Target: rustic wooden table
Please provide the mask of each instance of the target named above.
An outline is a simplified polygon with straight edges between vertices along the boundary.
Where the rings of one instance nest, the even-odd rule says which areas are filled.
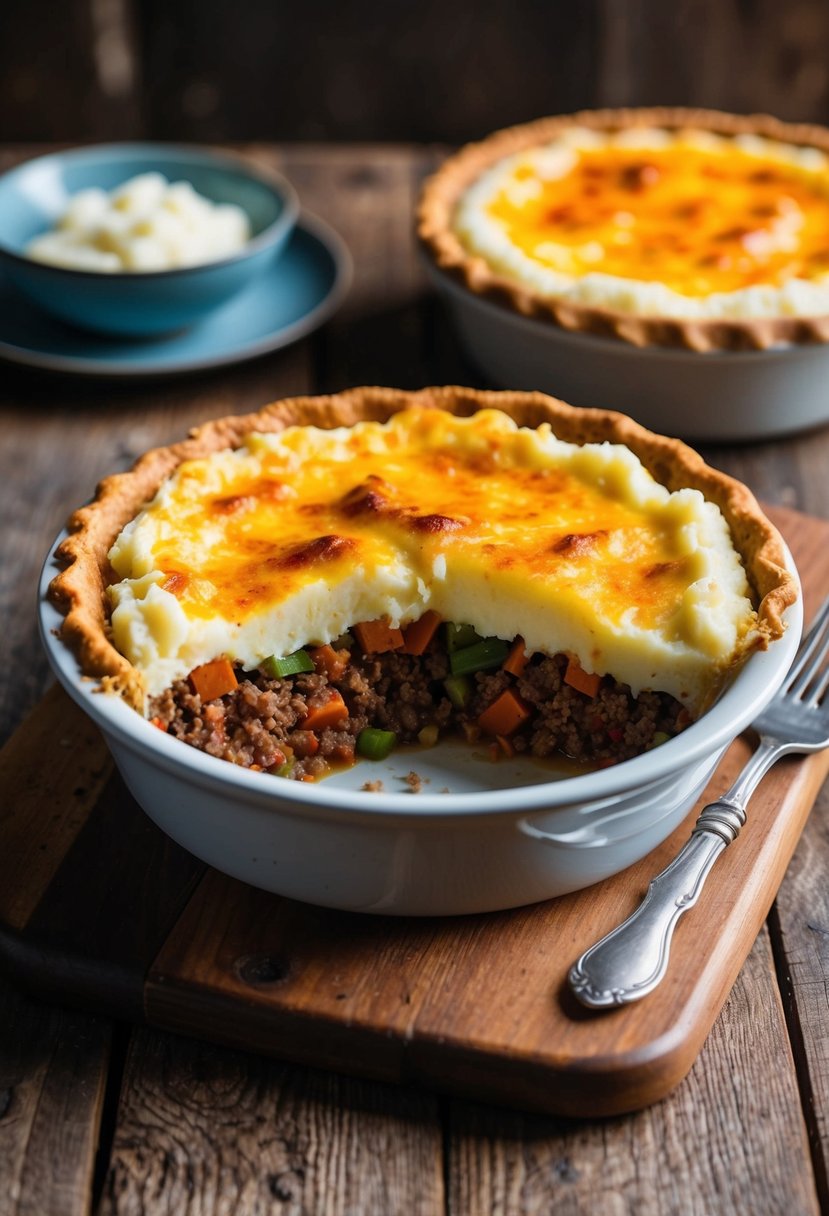
[[[572,1213],[790,1214],[829,1211],[829,833],[826,828],[829,794],[819,799],[770,916],[692,1072],[669,1098],[640,1114],[593,1123],[544,1118],[317,1072],[37,1003],[0,980],[0,1213],[333,1213],[373,1214]],[[402,146],[294,147],[251,147],[251,154],[288,172],[306,208],[328,219],[348,241],[356,261],[355,287],[340,314],[325,330],[286,351],[238,368],[148,385],[101,383],[39,375],[4,365],[0,371],[0,494],[6,543],[0,578],[0,735],[5,739],[52,682],[36,636],[33,606],[39,564],[70,509],[87,497],[100,475],[125,467],[145,448],[181,436],[192,423],[225,413],[249,410],[276,397],[370,383],[415,387],[443,382],[480,383],[480,376],[460,356],[441,307],[428,291],[412,242],[411,217],[420,179],[439,158],[438,150]],[[776,443],[706,448],[709,460],[748,482],[762,498],[829,519],[829,429]],[[25,155],[20,149],[0,155],[0,169]]]

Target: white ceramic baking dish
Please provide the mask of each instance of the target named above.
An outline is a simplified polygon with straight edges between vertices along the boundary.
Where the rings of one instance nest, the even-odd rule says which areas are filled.
[[[786,635],[767,650],[753,655],[712,709],[677,738],[633,760],[591,774],[557,779],[551,765],[532,759],[491,761],[485,750],[459,742],[395,752],[383,763],[366,762],[312,785],[244,769],[198,751],[158,730],[117,697],[100,692],[94,680],[83,677],[74,656],[56,634],[63,618],[46,598],[46,587],[58,568],[50,555],[43,567],[38,615],[42,639],[59,681],[102,731],[125,782],[148,816],[178,843],[214,867],[250,884],[299,900],[352,911],[415,915],[436,915],[484,912],[532,903],[584,887],[621,870],[648,853],[676,827],[699,796],[729,742],[749,724],[778,688],[795,654],[803,623],[800,600],[788,610]],[[421,793],[413,793],[405,778],[414,769],[422,781]],[[368,792],[360,787],[380,779],[383,792]]]

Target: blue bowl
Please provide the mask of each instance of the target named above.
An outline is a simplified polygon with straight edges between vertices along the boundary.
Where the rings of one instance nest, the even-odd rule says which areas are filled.
[[[0,177],[0,263],[12,282],[45,310],[71,324],[102,333],[139,337],[153,337],[188,327],[231,298],[267,268],[280,253],[295,224],[299,209],[295,191],[285,179],[233,156],[197,147],[137,143],[94,146],[46,155],[24,163]],[[199,194],[216,203],[235,203],[243,209],[249,218],[252,236],[241,252],[218,261],[164,271],[107,273],[51,266],[26,257],[24,250],[32,238],[53,227],[74,194],[93,185],[109,191],[138,174],[157,171],[171,180],[188,180]]]

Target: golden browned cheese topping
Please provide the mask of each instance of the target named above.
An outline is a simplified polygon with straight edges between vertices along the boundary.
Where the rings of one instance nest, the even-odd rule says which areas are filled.
[[[490,214],[505,228],[511,241],[529,256],[542,256],[545,241],[562,245],[572,259],[566,269],[587,274],[595,269],[600,258],[603,273],[646,281],[658,281],[682,294],[697,295],[733,291],[759,284],[781,285],[791,279],[810,279],[829,271],[829,200],[825,183],[792,164],[758,164],[757,158],[734,152],[719,157],[695,148],[674,146],[646,151],[616,147],[582,153],[571,171],[560,179],[543,182],[539,194],[517,203],[510,191],[502,191],[489,206]],[[514,175],[519,182],[534,172],[527,166]]]
[[[452,222],[456,234],[469,254],[482,258],[493,272],[542,296],[634,314],[704,319],[815,315],[829,311],[829,159],[818,149],[784,144],[758,136],[636,128],[604,133],[573,127],[548,144],[535,146],[495,161],[460,196]]]
[[[222,652],[252,667],[270,654],[286,654],[305,644],[329,642],[354,623],[386,616],[394,625],[415,619],[428,609],[507,639],[521,633],[530,649],[576,653],[588,670],[610,671],[636,687],[662,686],[693,700],[713,671],[730,661],[753,618],[745,577],[718,509],[690,489],[671,494],[655,482],[627,448],[605,444],[580,447],[561,442],[545,427],[528,432],[492,409],[465,420],[436,410],[413,407],[384,424],[368,423],[330,432],[298,427],[276,435],[251,436],[245,448],[184,464],[116,543],[110,558],[123,581],[113,588],[115,644],[147,675],[152,688]]]
[[[346,441],[347,458],[332,460],[322,452],[292,473],[290,493],[284,491],[285,461],[278,453],[263,452],[263,473],[235,482],[233,495],[205,495],[187,515],[187,531],[196,536],[217,532],[222,539],[195,567],[182,568],[182,552],[176,532],[182,521],[177,500],[157,511],[156,520],[167,538],[155,547],[156,566],[166,574],[162,585],[199,617],[231,608],[238,620],[293,595],[306,583],[359,563],[367,570],[406,552],[426,570],[434,557],[451,548],[456,560],[483,560],[491,569],[532,581],[549,582],[563,566],[592,578],[601,572],[602,596],[617,616],[624,605],[637,625],[649,627],[669,614],[688,578],[693,555],[677,553],[671,521],[647,517],[566,469],[502,467],[492,453],[410,446],[387,453],[379,476],[373,447],[359,431]]]

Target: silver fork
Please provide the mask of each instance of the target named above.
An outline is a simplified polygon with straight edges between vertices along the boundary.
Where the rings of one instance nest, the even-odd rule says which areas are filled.
[[[818,611],[780,690],[751,726],[760,736],[759,746],[727,793],[702,809],[690,838],[675,859],[651,882],[644,900],[628,919],[584,952],[569,970],[568,981],[579,1001],[591,1008],[610,1008],[639,1000],[657,987],[667,971],[672,935],[679,918],[698,901],[706,879],[719,855],[735,840],[746,820],[745,806],[761,779],[778,759],[791,752],[814,752],[829,746],[829,697],[823,702],[829,683],[829,670],[823,668],[829,649],[829,598]]]

